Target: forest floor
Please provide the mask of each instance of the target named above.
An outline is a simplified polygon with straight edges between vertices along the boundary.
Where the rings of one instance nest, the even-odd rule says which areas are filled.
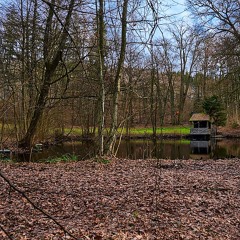
[[[133,240],[144,239],[174,239],[214,239],[219,240],[232,239],[240,239],[240,159],[214,160],[144,160],[106,159],[101,161],[91,160],[67,163],[48,164],[44,163],[8,163],[0,162],[0,239],[35,240],[79,239],[113,239],[120,240],[129,239]],[[34,205],[30,204],[29,199]],[[72,237],[66,233],[70,233]]]

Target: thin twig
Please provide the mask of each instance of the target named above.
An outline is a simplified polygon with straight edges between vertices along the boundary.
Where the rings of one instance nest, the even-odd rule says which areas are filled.
[[[53,221],[55,224],[59,226],[62,231],[66,234],[67,234],[71,237],[76,240],[81,240],[74,236],[61,224],[53,217],[45,211],[36,205],[26,194],[17,187],[13,185],[9,179],[0,171],[0,177],[1,177],[8,183],[10,187],[20,194],[36,209]],[[0,227],[2,228],[1,225]]]
[[[14,240],[13,239],[7,231],[0,225],[0,231],[1,229],[10,240]]]

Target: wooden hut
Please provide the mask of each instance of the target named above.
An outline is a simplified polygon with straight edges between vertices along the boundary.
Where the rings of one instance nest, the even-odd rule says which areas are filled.
[[[194,113],[191,117],[189,121],[191,122],[193,126],[190,131],[190,136],[195,137],[199,136],[200,137],[209,137],[214,133],[211,119],[209,115],[202,113]]]

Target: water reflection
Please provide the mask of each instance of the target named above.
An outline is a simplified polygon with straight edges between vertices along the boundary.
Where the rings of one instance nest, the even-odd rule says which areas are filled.
[[[135,159],[155,158],[162,159],[205,159],[214,158],[212,159],[227,158],[240,157],[240,139],[218,139],[212,138],[208,140],[188,140],[184,139],[180,140],[172,140],[152,141],[148,140],[140,141],[124,141],[120,146],[118,154],[119,157]]]
[[[160,140],[156,141],[146,140],[125,140],[121,142],[116,156],[120,158],[141,159],[151,158],[166,159],[205,159],[214,158],[212,159],[225,158],[240,157],[240,140],[229,140],[225,139],[219,140],[211,139],[208,141],[201,141],[181,139],[182,140]],[[76,142],[68,142],[60,145],[43,148],[43,150],[38,152],[34,151],[28,154],[20,155],[14,155],[13,153],[12,159],[16,161],[42,161],[52,159],[67,154],[71,154],[77,156],[78,159],[88,159],[94,156],[96,148],[94,143]]]
[[[207,159],[211,158],[212,149],[214,148],[214,142],[209,140],[210,141],[202,140],[191,140],[190,145],[190,149],[191,153],[190,154],[190,158],[195,159]]]
[[[160,141],[142,140],[129,140],[127,141],[123,141],[119,147],[118,156],[123,158],[140,159],[152,158],[177,159],[187,159],[189,158],[190,150],[190,141],[188,140],[164,140]]]

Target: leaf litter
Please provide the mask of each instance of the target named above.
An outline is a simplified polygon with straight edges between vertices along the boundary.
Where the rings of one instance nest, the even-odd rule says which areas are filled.
[[[1,172],[19,189],[38,206],[54,218],[77,239],[111,239],[115,240],[129,239],[133,240],[142,239],[229,239],[234,240],[240,239],[240,159],[212,160],[161,160],[157,159],[145,160],[112,159],[109,163],[105,164],[91,160],[68,163],[45,164],[41,163],[0,163]],[[61,239],[73,239],[50,219],[35,208],[20,194],[12,189],[3,178],[0,178],[0,239],[38,239],[56,240]]]

